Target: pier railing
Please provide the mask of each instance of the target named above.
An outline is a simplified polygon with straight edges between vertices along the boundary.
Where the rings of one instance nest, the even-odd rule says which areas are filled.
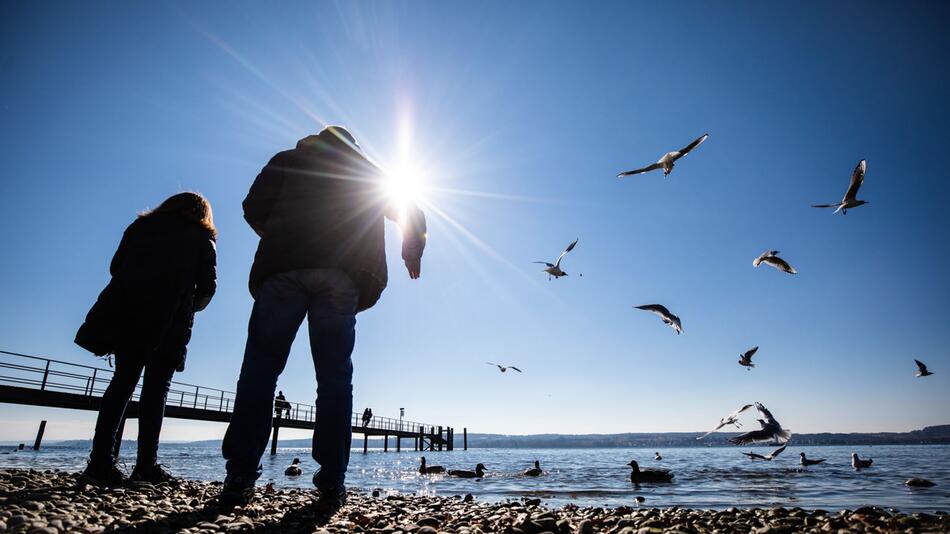
[[[0,350],[0,385],[85,396],[90,398],[101,397],[111,380],[114,369],[85,365]],[[177,407],[216,412],[232,413],[234,404],[234,392],[215,388],[182,382],[172,381],[165,406]],[[367,425],[363,425],[362,414],[353,412],[351,426],[375,433],[418,433],[421,427],[427,431],[440,427],[403,419],[373,416]],[[316,409],[314,405],[296,402],[288,402],[289,408],[281,412],[285,420],[312,423],[315,419]],[[141,384],[137,384],[132,400],[138,400],[141,392]]]

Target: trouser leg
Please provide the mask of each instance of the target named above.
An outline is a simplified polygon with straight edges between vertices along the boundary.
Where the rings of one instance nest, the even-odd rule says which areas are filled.
[[[322,489],[343,489],[346,469],[349,461],[351,440],[352,394],[352,379],[353,369],[351,357],[355,340],[355,313],[358,294],[348,277],[338,270],[333,282],[317,294],[310,308],[308,317],[311,348],[314,359],[317,384],[316,417],[312,451],[313,457],[320,465],[320,470],[314,478],[315,484]]]
[[[159,440],[164,415],[164,411],[171,380],[176,368],[163,362],[146,364],[141,395],[139,401],[139,420],[137,464],[146,467],[150,467],[156,463]]]
[[[237,387],[233,413],[222,446],[222,453],[227,462],[228,476],[255,476],[260,474],[260,459],[265,450],[272,425],[274,395],[278,378],[285,366],[294,337],[307,312],[309,297],[293,276],[277,275],[267,279],[258,292],[252,311],[248,329],[248,336],[244,358]]]
[[[101,400],[90,457],[91,462],[101,465],[109,465],[114,461],[113,452],[115,448],[116,434],[142,372],[144,365],[137,357],[123,354],[116,357],[114,375]]]

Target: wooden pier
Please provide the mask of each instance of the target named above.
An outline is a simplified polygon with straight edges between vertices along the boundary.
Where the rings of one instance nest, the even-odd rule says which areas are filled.
[[[102,395],[111,380],[112,369],[88,366],[0,350],[0,403],[98,411]],[[395,418],[373,416],[367,425],[362,424],[362,413],[352,413],[352,433],[363,435],[363,451],[367,453],[369,438],[383,438],[383,450],[388,452],[391,440],[395,442],[395,452],[401,452],[404,440],[412,443],[412,451],[450,451],[454,449],[454,429]],[[165,417],[172,418],[226,423],[230,421],[234,403],[234,392],[173,381],[166,402]],[[275,455],[279,430],[283,428],[314,430],[315,406],[290,401],[279,417],[273,417],[272,444],[271,453]],[[126,412],[126,418],[136,418],[138,413],[138,398],[142,385],[138,385]],[[39,449],[46,421],[43,422],[34,447]]]

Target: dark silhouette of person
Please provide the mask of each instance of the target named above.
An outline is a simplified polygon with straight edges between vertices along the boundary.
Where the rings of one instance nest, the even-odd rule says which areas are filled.
[[[345,502],[345,475],[350,456],[352,400],[352,351],[355,344],[355,314],[376,304],[388,281],[384,236],[384,217],[399,221],[403,231],[402,256],[410,278],[418,279],[426,238],[425,217],[416,206],[400,206],[386,196],[381,172],[363,156],[355,138],[342,127],[332,126],[298,141],[296,148],[276,154],[257,176],[243,204],[245,219],[260,238],[250,275],[249,288],[254,300],[244,358],[237,386],[234,411],[222,445],[227,472],[219,503],[228,506],[250,502],[272,425],[270,408],[278,378],[285,366],[292,343],[305,317],[307,321],[317,383],[317,394],[312,455],[320,467],[312,480],[320,492],[314,507],[319,513],[334,512]]]
[[[362,425],[365,429],[369,424],[373,416],[372,410],[370,408],[366,408],[363,413],[362,418]]]
[[[286,399],[282,391],[279,391],[277,395],[274,400],[274,411],[276,417],[280,418],[283,412],[286,411],[286,417],[290,417],[291,411],[291,405]]]
[[[131,475],[133,480],[155,483],[173,479],[156,461],[166,399],[174,372],[183,370],[195,314],[209,304],[216,290],[216,232],[210,203],[200,194],[185,192],[171,196],[153,210],[142,213],[126,230],[110,265],[111,280],[89,312],[76,337],[76,343],[98,355],[115,354],[114,374],[102,397],[89,462],[81,477],[87,482],[102,486],[121,484],[125,476],[116,466],[116,436],[129,402],[144,371],[144,378],[139,399],[137,461]]]

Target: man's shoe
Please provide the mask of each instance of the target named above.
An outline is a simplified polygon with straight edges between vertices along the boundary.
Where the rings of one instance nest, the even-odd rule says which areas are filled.
[[[101,464],[90,461],[86,468],[79,476],[78,482],[82,484],[89,484],[100,488],[121,486],[128,480],[122,471],[113,463],[105,464]]]
[[[345,489],[320,489],[318,497],[314,504],[314,512],[319,515],[331,516],[346,504],[347,497]]]
[[[145,482],[153,484],[158,484],[166,482],[172,482],[178,479],[160,465],[156,463],[149,466],[144,466],[136,465],[130,477],[130,481],[137,482]]]
[[[249,503],[253,499],[255,486],[256,477],[248,477],[236,475],[228,475],[225,480],[223,489],[219,495],[218,501],[221,506],[228,507],[243,506]]]

